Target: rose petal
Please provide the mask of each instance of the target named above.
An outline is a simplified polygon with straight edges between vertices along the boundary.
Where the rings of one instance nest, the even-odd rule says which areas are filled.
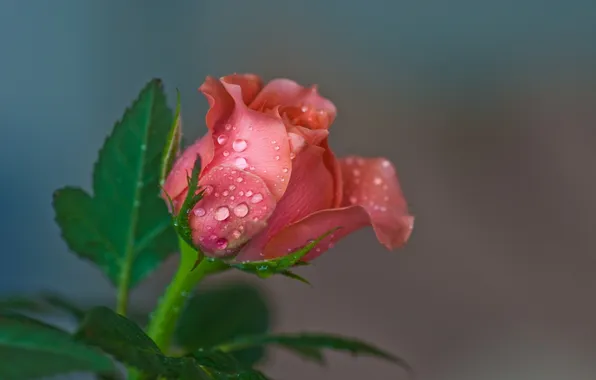
[[[262,82],[260,78],[256,75],[252,74],[233,74],[221,78],[221,80],[227,83],[232,84],[239,85],[242,92],[242,96],[244,104],[249,105],[255,98],[262,88]]]
[[[349,157],[340,161],[344,180],[344,200],[342,208],[319,211],[289,226],[274,236],[267,244],[263,252],[265,258],[279,257],[307,244],[308,240],[314,239],[335,228],[342,227],[332,235],[321,241],[313,251],[306,256],[304,260],[311,260],[326,251],[333,243],[352,232],[367,225],[372,224],[379,241],[389,249],[397,248],[405,244],[411,234],[414,218],[408,214],[407,206],[397,179],[395,171],[391,163],[384,159],[365,159],[358,157]]]
[[[296,120],[295,124],[307,126],[312,129],[327,129],[334,120],[337,112],[333,103],[319,94],[316,86],[306,88],[291,80],[287,79],[276,79],[269,82],[252,102],[249,108],[258,110],[271,109],[277,106],[283,107],[279,113],[287,112],[291,119]]]
[[[193,240],[207,255],[218,257],[228,255],[237,251],[240,247],[264,228],[268,219],[276,207],[274,198],[263,181],[257,176],[245,171],[229,166],[218,166],[213,168],[201,179],[200,184],[205,190],[205,194],[202,200],[198,202],[189,216],[190,225],[193,232]]]
[[[277,205],[275,213],[270,217],[267,228],[254,238],[250,242],[240,253],[236,259],[241,260],[258,260],[262,258],[260,254],[268,240],[285,227],[317,211],[331,207],[333,199],[333,179],[323,161],[324,150],[320,147],[308,146],[295,158],[293,173],[288,187],[284,196]]]
[[[343,179],[341,166],[339,161],[336,157],[329,145],[328,139],[326,139],[322,142],[322,146],[325,150],[324,158],[324,162],[332,175],[334,179],[334,191],[335,195],[334,197],[333,208],[339,207],[342,201],[343,197]]]
[[[271,192],[277,199],[281,198],[285,191],[292,171],[289,143],[285,127],[278,115],[261,113],[247,108],[242,99],[242,91],[241,86],[223,81],[207,80],[201,89],[210,101],[211,108],[207,118],[208,127],[212,130],[214,145],[214,157],[207,170],[214,166],[225,165],[235,166],[242,170],[247,170],[263,179]]]
[[[208,133],[185,150],[181,156],[176,160],[163,186],[164,190],[172,200],[176,198],[187,189],[188,185],[187,178],[192,172],[198,154],[201,159],[201,167],[204,168],[211,162],[214,152],[213,142],[210,130]]]

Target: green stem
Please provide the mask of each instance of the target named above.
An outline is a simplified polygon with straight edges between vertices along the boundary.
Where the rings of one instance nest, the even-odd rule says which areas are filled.
[[[188,245],[184,240],[180,239],[180,263],[178,269],[153,315],[148,327],[148,334],[162,351],[167,354],[170,348],[173,333],[179,316],[188,298],[197,284],[206,276],[218,270],[222,269],[222,264],[208,260],[202,260],[199,265],[194,268],[197,260],[197,251]],[[199,257],[203,255],[199,253]]]
[[[124,285],[122,284],[119,286],[117,296],[117,303],[116,312],[122,316],[126,316],[128,301],[129,290],[128,288],[128,284],[127,281]]]

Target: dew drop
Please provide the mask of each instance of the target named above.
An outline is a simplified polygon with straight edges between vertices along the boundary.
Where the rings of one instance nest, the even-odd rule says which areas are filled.
[[[276,144],[276,140],[271,140],[271,144]]]
[[[380,177],[375,177],[373,181],[374,184],[376,185],[380,185],[384,182],[383,181]]]
[[[243,178],[241,177],[239,177],[235,180],[239,183],[243,182]]]
[[[290,159],[292,159],[293,160],[296,156],[297,155],[293,152],[291,152],[290,155]]]
[[[246,140],[242,139],[237,139],[233,142],[232,146],[235,152],[242,152],[247,149],[247,144]]]
[[[353,169],[353,175],[357,177],[360,176],[361,173],[359,169]]]
[[[228,246],[228,242],[227,239],[223,238],[218,238],[215,243],[218,249],[224,249]]]
[[[237,167],[240,169],[245,169],[248,165],[248,164],[245,158],[241,157],[237,157],[239,158],[236,158],[235,163],[236,167]]]
[[[227,150],[223,152],[223,156],[226,157],[228,157],[230,154]]]
[[[235,197],[234,196],[230,196],[230,200],[233,200],[231,201],[235,200]]]
[[[219,221],[223,221],[227,219],[230,215],[230,211],[229,211],[228,207],[224,206],[220,207],[215,211],[215,213],[214,218]]]
[[[201,208],[196,208],[193,212],[195,216],[200,217],[204,216],[206,213],[205,209]]]
[[[228,138],[227,136],[222,134],[217,137],[217,141],[219,145],[223,145],[227,142]]]
[[[225,198],[226,197],[229,195],[229,191],[225,190],[225,192],[224,190],[222,194]]]
[[[280,156],[278,155],[276,155],[275,158],[275,160],[280,160]]]
[[[243,190],[242,192],[241,190],[238,194],[239,196],[243,196],[244,194]]]
[[[229,131],[230,129],[231,131],[232,125],[230,124],[226,124],[225,127],[225,129]]]
[[[357,198],[355,196],[351,196],[349,199],[352,204],[358,203],[357,202]]]
[[[236,216],[241,218],[246,216],[248,214],[249,210],[248,205],[245,203],[239,203],[234,209],[234,213]]]
[[[277,152],[278,150],[279,152],[280,148],[279,146],[275,146],[274,148]]]
[[[236,189],[236,186],[234,185],[230,185],[229,188],[230,191],[232,191]]]
[[[234,230],[232,233],[232,237],[236,239],[238,239],[241,235],[242,233],[238,230]]]
[[[252,171],[255,171],[257,169],[253,166],[251,166],[248,168]]]
[[[256,193],[251,199],[251,203],[255,204],[261,202],[263,199],[263,195],[259,193]],[[248,192],[247,195],[248,197]]]
[[[391,164],[388,160],[384,160],[381,165],[382,165],[383,168],[388,168],[392,165]]]
[[[253,192],[249,190],[249,191],[246,192],[246,196],[249,197],[253,195]]]
[[[244,225],[243,227],[242,225],[238,227],[239,232],[240,231],[244,231]]]
[[[288,168],[284,168],[282,169],[283,173],[287,173],[289,169]]]

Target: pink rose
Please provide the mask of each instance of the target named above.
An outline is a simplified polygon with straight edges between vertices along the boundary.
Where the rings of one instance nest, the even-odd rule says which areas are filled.
[[[313,259],[332,246],[337,240],[362,227],[372,225],[379,241],[389,249],[400,247],[407,241],[413,226],[393,165],[384,158],[347,157],[337,160],[328,144],[329,128],[336,116],[336,109],[332,102],[319,95],[316,87],[306,88],[288,79],[275,79],[263,87],[259,76],[234,74],[217,80],[209,76],[199,90],[207,97],[210,107],[206,117],[208,133],[187,149],[176,162],[163,188],[174,201],[174,207],[179,208],[187,192],[187,178],[199,154],[202,167],[199,183],[206,193],[189,215],[193,241],[209,256],[219,257],[237,254],[238,261],[253,261],[282,256],[337,227],[341,228],[323,240],[304,259]]]

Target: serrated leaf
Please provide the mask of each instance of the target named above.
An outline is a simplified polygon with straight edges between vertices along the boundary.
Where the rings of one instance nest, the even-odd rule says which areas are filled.
[[[219,379],[258,380],[266,378],[262,377],[246,377],[245,373],[251,374],[256,371],[235,366],[231,366],[230,354],[219,353],[203,354],[197,354],[198,360],[191,356],[185,357],[166,357],[152,340],[143,331],[138,325],[108,308],[99,307],[91,310],[87,315],[75,336],[79,339],[100,348],[122,362],[139,370],[149,378],[159,376],[169,379],[198,380]]]
[[[296,277],[297,275],[287,271],[292,267],[298,265],[301,259],[309,253],[319,242],[339,229],[338,227],[327,232],[316,239],[312,240],[303,247],[293,252],[275,259],[257,261],[235,262],[230,263],[231,266],[246,272],[252,273],[262,278],[266,278],[276,274],[283,274],[288,277]],[[300,277],[299,280],[308,282]]]
[[[385,351],[371,345],[360,340],[330,334],[308,333],[302,333],[298,334],[285,334],[257,335],[241,337],[216,347],[226,352],[233,352],[251,347],[257,347],[271,344],[280,346],[295,352],[307,359],[315,360],[320,363],[324,363],[323,349],[327,349],[346,352],[356,355],[367,355],[376,357],[391,361],[397,364],[406,370],[411,371],[409,364],[404,360]]]
[[[193,352],[191,356],[195,359],[197,363],[207,371],[213,379],[218,380],[238,379],[243,380],[267,380],[267,378],[260,372],[245,366],[236,359],[233,355],[215,350],[200,350]]]
[[[162,159],[160,177],[160,183],[162,186],[174,163],[176,157],[180,148],[182,132],[182,124],[180,110],[181,106],[180,97],[180,93],[177,89],[177,98],[175,114],[166,142],[162,155]]]
[[[266,299],[257,288],[247,284],[226,284],[226,285],[209,289],[203,289],[190,298],[185,309],[181,314],[176,331],[176,342],[189,352],[195,351],[201,348],[209,348],[243,335],[252,334],[262,334],[269,330],[270,322],[270,311]],[[252,365],[263,357],[265,350],[261,347],[255,347],[248,350],[241,350],[235,353],[236,359],[246,366]]]
[[[74,340],[69,334],[56,328],[30,318],[10,313],[0,313],[0,378],[4,380],[19,380],[50,376],[72,372],[88,371],[93,372],[109,372],[113,370],[112,360],[97,350]]]
[[[93,171],[93,197],[80,189],[68,187],[58,190],[54,195],[54,206],[57,222],[61,228],[63,237],[72,251],[98,265],[111,282],[123,289],[127,289],[137,284],[150,273],[170,254],[177,250],[177,238],[166,206],[159,196],[159,177],[162,154],[172,121],[160,80],[152,80],[141,92],[138,98],[115,126],[111,134],[106,140],[101,150]]]

